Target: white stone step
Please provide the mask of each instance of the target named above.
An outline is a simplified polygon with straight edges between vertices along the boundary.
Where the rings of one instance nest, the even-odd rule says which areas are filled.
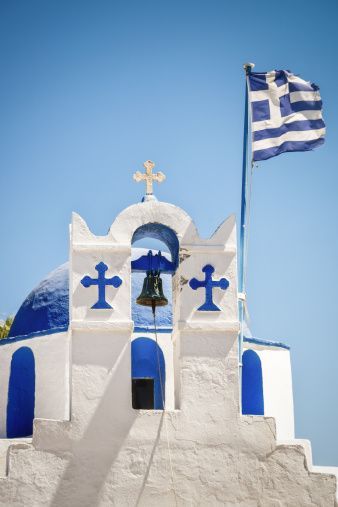
[[[0,439],[0,477],[6,477],[7,475],[7,463],[8,449],[10,445],[17,444],[29,444],[32,442],[32,438],[15,438],[11,439]]]
[[[326,466],[318,466],[313,464],[312,453],[312,449],[310,440],[304,439],[294,439],[290,440],[278,440],[276,445],[282,445],[301,446],[304,448],[308,470],[313,473],[320,473],[324,474],[335,475],[337,481],[336,498],[338,504],[338,467]]]

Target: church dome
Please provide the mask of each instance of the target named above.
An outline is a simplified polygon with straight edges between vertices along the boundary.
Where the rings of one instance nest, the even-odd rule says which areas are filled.
[[[44,331],[59,330],[64,330],[68,328],[69,322],[69,278],[68,269],[69,265],[68,262],[63,264],[46,276],[30,293],[20,307],[15,317],[9,333],[9,337],[15,337]]]
[[[9,333],[9,338],[29,335],[36,333],[65,331],[69,325],[69,263],[66,262],[50,273],[30,293],[20,307],[15,317]],[[136,300],[142,289],[145,273],[136,271],[132,276],[132,317],[136,331],[146,331],[153,328],[153,319],[151,309],[137,305]],[[172,292],[171,274],[162,273],[161,277],[163,281],[163,290],[169,301],[167,306],[158,308],[156,318],[158,328],[172,328],[172,306],[171,302]],[[133,248],[132,253],[132,259],[134,260],[147,253],[148,249]]]

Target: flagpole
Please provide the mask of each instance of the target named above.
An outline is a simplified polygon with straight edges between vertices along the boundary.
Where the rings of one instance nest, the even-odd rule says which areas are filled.
[[[246,79],[245,96],[244,124],[243,143],[242,176],[241,212],[239,251],[239,285],[238,289],[239,307],[239,315],[240,331],[238,351],[240,392],[240,407],[241,405],[241,389],[242,369],[243,337],[243,331],[245,307],[245,302],[246,296],[245,291],[246,271],[247,225],[247,194],[248,172],[249,135],[249,100],[248,77],[254,67],[254,63],[247,63],[243,65],[245,72]]]

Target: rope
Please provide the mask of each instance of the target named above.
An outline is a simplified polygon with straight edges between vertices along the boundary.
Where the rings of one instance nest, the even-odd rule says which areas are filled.
[[[163,409],[163,415],[166,434],[167,445],[169,460],[171,479],[174,494],[175,502],[176,507],[178,506],[176,492],[175,488],[174,475],[173,471],[171,450],[170,446],[168,429],[166,415],[165,400],[163,384],[162,377],[162,373],[160,363],[159,349],[157,333],[156,318],[156,306],[154,301],[152,301],[152,309],[154,325],[155,333],[157,356],[158,367],[160,379],[160,385],[162,401]]]

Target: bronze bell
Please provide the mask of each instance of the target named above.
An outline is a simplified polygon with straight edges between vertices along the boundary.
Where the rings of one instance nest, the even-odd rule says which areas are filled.
[[[150,250],[148,254],[149,264],[149,270],[147,270],[145,280],[144,278],[143,287],[141,293],[136,300],[137,304],[145,306],[149,306],[153,308],[159,306],[164,306],[168,304],[168,300],[163,293],[163,289],[162,280],[160,276],[160,269],[152,270],[152,253]],[[159,252],[158,257],[158,267],[160,267],[161,252]]]

